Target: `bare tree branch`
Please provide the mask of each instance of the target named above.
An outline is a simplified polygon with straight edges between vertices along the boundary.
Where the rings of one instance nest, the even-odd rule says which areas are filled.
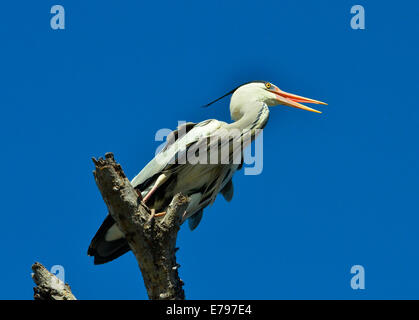
[[[32,277],[34,281],[37,286],[34,289],[34,300],[76,300],[75,296],[72,294],[70,286],[68,284],[64,284],[60,279],[50,272],[40,263],[37,262],[32,265],[33,272]]]
[[[120,165],[116,163],[112,153],[106,153],[105,159],[93,160],[96,168],[94,172],[96,183],[108,208],[109,212],[126,238],[136,258],[143,276],[144,282],[150,299],[184,299],[183,281],[179,278],[178,271],[179,266],[176,262],[175,254],[177,234],[181,224],[182,216],[188,204],[189,199],[181,194],[175,195],[163,218],[156,218],[141,201],[136,191],[126,177]]]

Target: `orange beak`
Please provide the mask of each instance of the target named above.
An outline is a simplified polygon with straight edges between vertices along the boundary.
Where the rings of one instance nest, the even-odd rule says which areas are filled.
[[[318,113],[322,113],[320,111],[313,109],[302,104],[299,102],[306,103],[311,103],[318,104],[327,105],[327,103],[311,99],[296,95],[288,93],[283,91],[278,88],[275,88],[272,92],[277,95],[277,100],[278,100],[280,104],[305,110]]]

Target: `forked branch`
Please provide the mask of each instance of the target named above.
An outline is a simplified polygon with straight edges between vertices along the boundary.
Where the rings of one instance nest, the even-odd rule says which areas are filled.
[[[107,153],[104,159],[92,159],[95,165],[94,178],[111,215],[126,238],[137,260],[150,299],[184,299],[183,281],[179,278],[178,270],[179,266],[176,262],[176,244],[177,234],[181,224],[182,216],[188,204],[188,198],[180,194],[174,197],[163,218],[156,218],[142,202],[137,193],[125,175],[120,165],[116,163],[112,153]]]

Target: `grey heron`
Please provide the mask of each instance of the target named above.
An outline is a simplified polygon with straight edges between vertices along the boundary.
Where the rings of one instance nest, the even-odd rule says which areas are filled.
[[[183,216],[183,222],[187,220],[191,230],[195,229],[200,222],[203,214],[203,209],[214,201],[220,192],[228,202],[233,198],[233,189],[232,178],[235,172],[241,168],[244,143],[240,144],[239,153],[240,161],[231,161],[238,148],[228,147],[228,161],[220,161],[218,154],[216,163],[178,161],[185,160],[191,150],[203,151],[206,157],[212,148],[219,149],[223,146],[218,140],[209,140],[213,137],[227,137],[228,144],[233,140],[243,142],[245,136],[250,137],[249,142],[253,141],[258,131],[264,128],[268,120],[270,107],[281,105],[293,107],[318,113],[322,113],[300,103],[326,104],[323,102],[284,92],[272,83],[264,81],[253,81],[239,86],[205,106],[208,106],[227,96],[231,95],[230,106],[230,112],[233,123],[228,123],[214,119],[207,120],[199,123],[186,123],[180,126],[167,137],[166,145],[141,171],[131,182],[148,207],[159,213],[155,216],[163,215],[174,195],[180,192],[190,198],[189,204]],[[127,241],[110,215],[108,214],[89,246],[88,255],[94,256],[94,264],[102,264],[115,259],[130,250]],[[231,134],[233,131],[239,134]]]

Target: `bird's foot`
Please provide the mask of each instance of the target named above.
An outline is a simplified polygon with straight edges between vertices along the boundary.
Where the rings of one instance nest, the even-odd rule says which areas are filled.
[[[154,215],[156,217],[162,217],[166,215],[166,212],[161,212]]]
[[[150,209],[151,213],[149,220],[150,223],[154,218],[159,217],[161,217],[165,215],[167,213],[165,212],[156,213],[155,210],[155,209]]]

